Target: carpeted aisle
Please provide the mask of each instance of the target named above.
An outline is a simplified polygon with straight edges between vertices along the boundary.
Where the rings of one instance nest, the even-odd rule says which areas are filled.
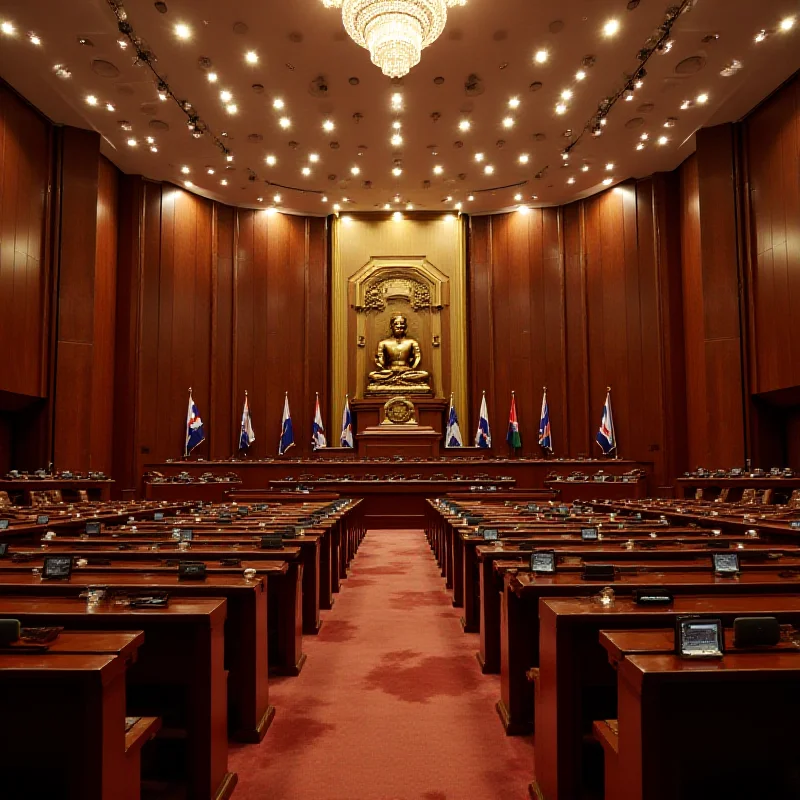
[[[524,800],[533,770],[531,738],[506,738],[493,706],[499,696],[499,677],[482,675],[476,660],[477,636],[464,634],[422,531],[369,531],[332,610],[326,614],[320,635],[303,640],[308,659],[300,677],[274,679],[269,690],[278,714],[261,745],[232,746],[230,769],[238,773],[239,783],[234,795],[238,800],[492,800]]]

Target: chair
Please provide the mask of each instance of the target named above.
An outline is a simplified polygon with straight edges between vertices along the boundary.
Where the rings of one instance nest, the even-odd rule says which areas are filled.
[[[63,498],[61,490],[55,489],[45,492],[49,498],[49,502],[54,503],[63,503]]]
[[[7,491],[0,491],[0,508],[10,507],[12,504]]]
[[[794,489],[791,494],[786,505],[789,508],[800,508],[800,489]]]
[[[78,501],[82,503],[89,502],[88,491],[85,489],[78,489],[77,492],[77,497]]]
[[[39,506],[48,504],[50,502],[48,492],[43,491],[28,490],[28,496],[29,504],[32,506]]]
[[[758,502],[758,490],[752,488],[748,488],[743,491],[741,499],[740,504],[745,505],[750,505],[754,504]]]
[[[703,494],[703,489],[704,488],[700,487],[695,490],[695,494],[694,499],[697,500],[701,501],[704,499]]]
[[[714,502],[723,503],[728,502],[728,498],[730,490],[728,487],[721,489],[720,493]]]

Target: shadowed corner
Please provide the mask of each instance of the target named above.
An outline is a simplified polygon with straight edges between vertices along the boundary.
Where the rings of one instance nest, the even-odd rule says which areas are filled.
[[[396,657],[391,659],[392,653],[382,659],[384,663],[370,671],[365,678],[366,688],[376,689],[409,703],[426,703],[434,697],[449,696],[459,696],[476,691],[479,687],[480,673],[473,669],[471,661],[462,655],[448,656],[427,656],[413,666],[398,666]]]

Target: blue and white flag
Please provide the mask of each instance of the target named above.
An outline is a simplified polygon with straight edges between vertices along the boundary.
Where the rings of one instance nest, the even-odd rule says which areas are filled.
[[[255,434],[252,424],[252,420],[250,411],[247,391],[245,391],[245,396],[241,424],[241,428],[239,444],[240,449],[246,451],[255,440]]]
[[[553,452],[550,423],[549,410],[547,399],[547,391],[545,386],[543,391],[538,440],[539,445],[544,449],[548,450],[552,453]]]
[[[475,446],[482,448],[490,448],[492,443],[488,417],[488,411],[484,391],[481,404],[478,427],[475,438]]]
[[[185,433],[185,456],[188,456],[192,450],[204,440],[204,430],[202,421],[197,407],[192,398],[192,391],[190,387],[189,395],[186,428]]]
[[[611,391],[609,386],[607,393],[600,426],[596,438],[596,440],[606,455],[617,449],[617,444],[614,427],[611,407],[610,392]]]
[[[322,420],[318,392],[316,396],[315,414],[312,429],[312,450],[316,450],[327,447],[326,437]]]
[[[445,447],[450,448],[463,447],[463,441],[457,416],[456,410],[453,403],[453,395],[451,394],[447,425],[445,437]]]
[[[285,396],[285,400],[282,418],[281,433],[278,450],[278,455],[283,455],[290,448],[294,445],[293,426],[291,417],[287,392]]]
[[[344,447],[353,448],[354,444],[352,426],[352,419],[349,404],[349,396],[346,395],[346,398],[342,418],[342,425],[340,437],[340,446]]]

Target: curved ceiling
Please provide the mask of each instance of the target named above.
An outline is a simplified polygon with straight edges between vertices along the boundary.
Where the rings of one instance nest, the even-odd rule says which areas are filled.
[[[325,8],[321,0],[278,2],[190,0],[126,1],[127,21],[157,57],[155,67],[178,98],[188,101],[213,135],[191,136],[185,112],[172,99],[160,100],[156,78],[147,66],[136,66],[132,46],[122,49],[115,14],[105,0],[6,0],[0,13],[0,75],[54,121],[99,131],[105,154],[125,172],[173,182],[225,203],[313,214],[384,209],[453,210],[483,213],[517,206],[564,204],[626,179],[676,167],[693,149],[693,133],[700,127],[738,119],[800,67],[799,22],[783,31],[780,22],[798,13],[795,0],[695,0],[673,25],[670,50],[651,56],[642,86],[611,109],[601,136],[583,135],[564,160],[563,149],[576,140],[603,100],[622,89],[639,65],[637,54],[665,18],[664,0],[472,0],[449,10],[445,31],[404,79],[392,82],[344,32],[340,10]],[[603,33],[609,19],[620,23],[614,36]],[[403,107],[393,109],[392,95],[400,94]],[[212,137],[233,154],[230,162]]]

